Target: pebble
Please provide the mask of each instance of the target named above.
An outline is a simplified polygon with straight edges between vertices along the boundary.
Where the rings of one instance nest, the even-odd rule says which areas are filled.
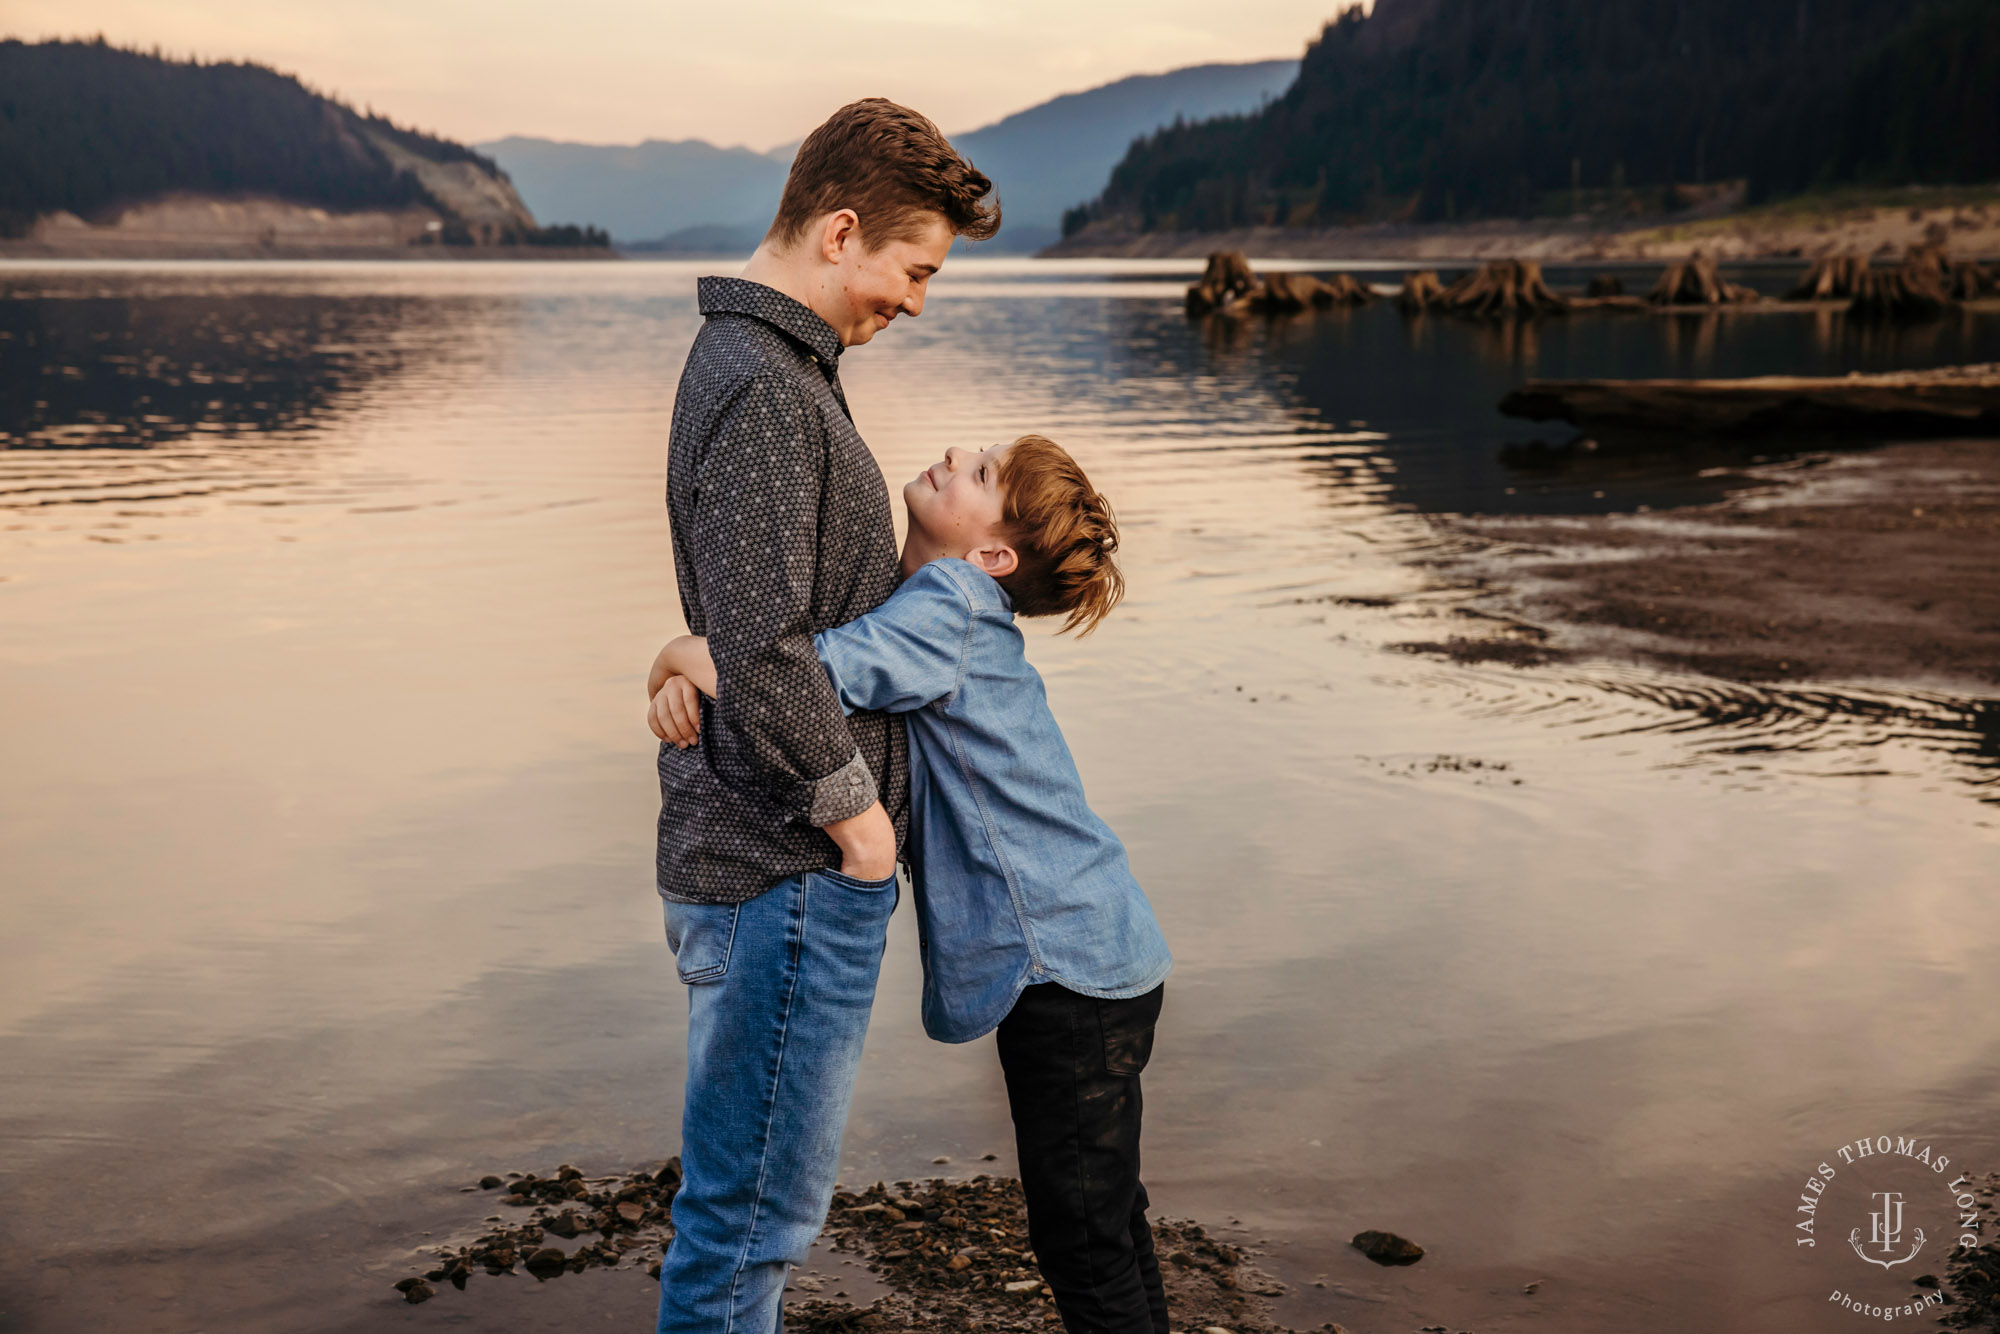
[[[1005,1283],[1003,1291],[1012,1294],[1024,1293],[1033,1291],[1041,1286],[1040,1280],[1029,1279]]]
[[[480,1179],[479,1184],[480,1188],[488,1190],[495,1189],[505,1184],[504,1179],[496,1175],[486,1175]]]
[[[413,1277],[399,1281],[395,1286],[409,1304],[419,1304],[432,1298],[435,1294],[429,1284],[419,1277]]]
[[[1394,1233],[1371,1229],[1356,1234],[1350,1243],[1370,1259],[1381,1265],[1406,1265],[1416,1263],[1426,1253],[1422,1247]]]

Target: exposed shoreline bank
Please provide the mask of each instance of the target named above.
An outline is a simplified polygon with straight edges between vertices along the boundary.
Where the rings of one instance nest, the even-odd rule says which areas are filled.
[[[1464,223],[1385,223],[1316,230],[1258,227],[1214,233],[1162,232],[1136,234],[1096,225],[1039,253],[1045,258],[1189,258],[1232,249],[1259,258],[1395,261],[1430,264],[1517,258],[1559,263],[1624,262],[1683,259],[1699,253],[1721,261],[1806,258],[1843,253],[1898,255],[1915,245],[1945,245],[1957,256],[1982,259],[2000,256],[2000,190],[1969,192],[1910,192],[1907,202],[1866,201],[1780,204],[1714,217],[1655,217],[1619,226],[1581,220],[1499,220]]]
[[[489,227],[485,244],[444,244],[446,221],[434,210],[423,207],[342,211],[263,197],[222,198],[176,194],[133,206],[109,221],[95,222],[61,212],[41,217],[24,236],[0,239],[0,259],[71,260],[194,260],[573,259],[616,259],[618,254],[609,248],[495,243]]]

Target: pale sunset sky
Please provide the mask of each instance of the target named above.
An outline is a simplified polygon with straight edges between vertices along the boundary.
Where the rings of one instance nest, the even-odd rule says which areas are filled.
[[[695,138],[762,149],[794,141],[845,100],[879,94],[915,106],[951,133],[969,130],[1057,95],[1124,77],[1198,63],[1296,57],[1337,7],[1337,0],[906,0],[672,0],[338,0],[8,0],[0,9],[0,34],[28,39],[102,34],[111,42],[182,56],[255,60],[297,75],[316,89],[464,142],[518,134],[591,142]]]

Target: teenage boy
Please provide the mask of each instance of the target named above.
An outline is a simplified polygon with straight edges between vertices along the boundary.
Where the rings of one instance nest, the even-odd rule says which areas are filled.
[[[674,1238],[663,1266],[659,1334],[776,1334],[788,1265],[803,1261],[824,1220],[896,891],[896,865],[908,821],[907,741],[901,723],[877,712],[846,715],[814,652],[812,636],[874,610],[895,589],[898,563],[885,480],[853,424],[837,374],[842,349],[866,342],[900,315],[916,316],[955,236],[990,237],[1000,224],[991,186],[921,114],[879,98],[844,106],[801,144],[770,231],[739,278],[700,279],[701,328],[681,379],[672,423],[667,494],[679,593],[689,631],[706,636],[722,688],[703,710],[703,746],[661,746],[657,873],[668,937],[689,996],[688,1066]]]

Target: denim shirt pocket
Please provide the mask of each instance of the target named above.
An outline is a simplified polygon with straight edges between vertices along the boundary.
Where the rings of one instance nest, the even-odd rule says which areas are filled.
[[[669,900],[665,902],[666,934],[675,955],[678,974],[684,984],[692,985],[721,980],[728,970],[740,905],[682,903]]]

